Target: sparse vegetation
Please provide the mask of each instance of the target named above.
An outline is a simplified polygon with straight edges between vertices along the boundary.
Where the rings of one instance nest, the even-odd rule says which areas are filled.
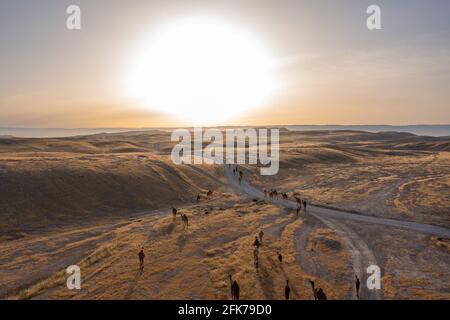
[[[0,140],[0,231],[1,297],[28,299],[36,298],[77,299],[229,299],[229,274],[239,281],[242,299],[282,299],[285,280],[289,279],[292,299],[312,299],[309,279],[322,287],[331,299],[352,298],[353,261],[345,236],[311,216],[284,209],[252,196],[242,196],[230,188],[220,166],[173,166],[169,159],[171,148],[167,133],[154,131],[145,133],[104,134],[64,139],[6,139]],[[242,168],[255,186],[275,188],[291,197],[295,194],[313,204],[340,208],[373,216],[385,216],[449,226],[449,159],[445,139],[420,141],[420,137],[392,133],[379,135],[359,132],[320,132],[308,133],[281,131],[281,171],[276,177],[260,177],[254,167]],[[448,298],[449,239],[425,236],[378,226],[361,225],[354,222],[345,224],[366,241],[382,266],[383,298]],[[69,291],[65,285],[65,267],[75,263],[82,267],[82,290]],[[258,273],[254,270],[251,242],[262,227],[265,233]],[[137,251],[143,244],[146,251],[146,265],[143,275],[138,274]],[[172,205],[189,218],[189,228],[183,228],[180,214],[173,220]],[[283,251],[283,264],[278,263],[277,251]],[[215,190],[208,198],[208,190]]]

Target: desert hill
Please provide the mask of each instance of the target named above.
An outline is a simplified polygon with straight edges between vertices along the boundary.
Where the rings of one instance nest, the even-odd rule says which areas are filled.
[[[119,216],[186,203],[192,203],[197,195],[207,190],[220,188],[223,183],[223,177],[220,166],[173,165],[169,157],[174,144],[170,140],[170,132],[152,130],[139,132],[108,133],[62,138],[0,138],[0,198],[1,232],[3,236],[16,237],[41,227],[84,221],[91,218]],[[280,172],[275,179],[255,177],[257,183],[278,185],[285,190],[293,187],[292,181],[318,203],[333,205],[342,205],[346,208],[359,209],[347,205],[356,187],[371,190],[370,179],[377,179],[373,187],[378,190],[384,186],[379,181],[395,181],[399,170],[409,171],[408,166],[434,155],[439,168],[433,169],[438,171],[444,167],[447,160],[446,151],[450,142],[450,138],[436,138],[416,136],[408,133],[383,132],[378,134],[358,131],[322,131],[296,132],[283,129],[280,133]],[[436,181],[434,188],[422,188],[421,193],[429,195],[433,193],[433,203],[420,203],[420,211],[426,212],[432,206],[429,216],[437,216],[446,221],[449,206],[445,189],[447,185],[446,172],[435,172],[431,181],[420,179],[415,183],[422,185]],[[358,180],[344,176],[358,168],[365,172]],[[406,205],[393,205],[407,212],[412,210],[408,197]],[[331,194],[325,201],[323,187]],[[256,172],[255,168],[248,167],[249,172]],[[407,189],[410,194],[412,190],[409,184]],[[405,167],[399,167],[398,163],[403,163]],[[341,192],[348,195],[336,196]],[[385,173],[379,171],[381,165]],[[413,197],[416,202],[421,197]],[[361,194],[355,197],[360,201]],[[437,152],[443,152],[439,157]]]
[[[450,154],[446,150],[449,138],[431,138],[402,133],[371,133],[356,131],[324,131],[304,132],[280,131],[280,172],[275,176],[261,177],[256,166],[239,166],[245,177],[245,184],[260,190],[258,196],[238,184],[230,169],[221,165],[174,165],[169,158],[173,145],[169,131],[151,131],[88,135],[65,138],[0,138],[0,276],[3,284],[0,297],[18,298],[133,299],[225,299],[229,297],[228,275],[232,274],[241,284],[243,299],[280,299],[286,278],[290,280],[293,299],[313,299],[308,280],[313,280],[325,290],[331,299],[353,299],[352,281],[356,272],[363,277],[366,264],[375,263],[383,269],[383,291],[361,293],[365,299],[448,298],[449,241],[442,235],[450,225]],[[343,213],[372,218],[392,218],[397,221],[426,223],[425,229],[438,230],[438,235],[428,234],[365,222],[315,216],[314,212],[324,207],[335,208],[338,217]],[[291,199],[295,193],[313,205],[311,213],[298,213],[284,203],[261,198],[262,190],[271,188],[287,193]],[[71,263],[83,267],[83,291],[67,291],[64,270]],[[265,232],[265,243],[261,250],[260,267],[256,273],[250,248],[254,237],[262,228]],[[146,245],[147,261],[144,273],[140,275],[135,258],[140,245]],[[184,228],[179,216],[174,220],[170,211],[172,205],[189,217],[189,229]],[[284,261],[281,265],[277,258],[277,251],[283,252]],[[215,191],[212,197],[205,196],[208,189]],[[197,194],[202,194],[201,202],[196,201]]]

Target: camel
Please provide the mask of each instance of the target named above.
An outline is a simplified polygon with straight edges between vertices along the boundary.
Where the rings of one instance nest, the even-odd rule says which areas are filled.
[[[314,287],[316,286],[315,285],[314,281],[310,280],[309,281],[311,285],[315,300],[327,300],[327,297],[325,293],[322,288],[319,287],[318,289]]]
[[[316,297],[317,295],[317,300],[327,300],[327,297],[325,293],[322,288],[320,288],[317,290]]]
[[[279,251],[277,254],[279,255],[277,256],[280,263],[282,263],[282,259],[283,259],[282,255]]]
[[[315,287],[315,282],[311,280],[308,281],[310,282],[314,297],[315,300],[317,300],[317,289]]]
[[[255,236],[255,239],[253,243],[253,246],[259,247],[261,244],[258,239],[258,236]]]
[[[233,300],[239,300],[240,290],[239,286],[236,280],[233,281],[232,276],[233,275],[229,275],[229,277],[231,288],[231,295]]]
[[[290,280],[286,280],[285,293],[285,299],[288,300],[289,300],[291,288],[290,290],[289,281]]]
[[[188,227],[188,218],[186,214],[181,214],[182,221],[185,228],[187,229]]]
[[[232,299],[234,300],[234,294],[233,283],[232,276],[230,273],[229,277],[230,283],[230,290]]]
[[[359,295],[360,291],[360,280],[356,274],[355,276],[355,281],[356,291],[356,295],[359,300],[360,297]]]
[[[264,234],[263,230],[260,230],[259,235],[260,243],[262,243]]]
[[[259,263],[259,251],[258,246],[254,246],[253,254],[254,256],[254,260],[255,268],[258,269]]]
[[[299,197],[295,196],[295,199],[297,203],[301,208],[302,205],[302,201]]]

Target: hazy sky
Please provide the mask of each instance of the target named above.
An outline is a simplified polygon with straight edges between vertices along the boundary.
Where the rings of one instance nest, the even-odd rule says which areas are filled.
[[[175,126],[190,123],[152,110],[151,106],[145,108],[128,99],[123,84],[123,78],[137,47],[154,29],[178,17],[202,14],[223,19],[258,36],[271,50],[280,64],[278,72],[283,82],[282,90],[272,99],[257,109],[221,124],[428,124],[450,123],[450,0],[415,1],[381,0],[297,1],[215,1],[166,0],[162,1],[112,0],[1,0],[0,8],[0,127],[116,127]],[[80,5],[82,12],[82,30],[69,32],[66,27],[66,8],[71,4]],[[369,31],[366,26],[366,9],[371,3],[381,6],[382,30]]]

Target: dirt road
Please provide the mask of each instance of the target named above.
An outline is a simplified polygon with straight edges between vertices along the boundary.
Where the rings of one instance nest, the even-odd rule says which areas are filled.
[[[309,205],[306,215],[310,215],[320,220],[327,226],[335,231],[345,240],[352,259],[352,263],[353,273],[359,275],[364,285],[366,278],[366,268],[371,265],[378,265],[376,257],[368,244],[355,232],[345,222],[349,220],[365,223],[374,224],[396,228],[405,229],[446,238],[450,238],[450,230],[442,227],[406,221],[369,216],[333,209]],[[261,199],[283,207],[293,209],[297,208],[297,203],[294,201],[275,198],[265,197],[263,192],[250,184],[244,177],[240,183],[233,171],[233,167],[225,166],[225,173],[230,185],[234,190],[242,195],[247,195]],[[362,284],[360,297],[364,299],[382,299],[382,290],[369,290]],[[356,298],[356,294],[354,291],[351,297]],[[353,276],[349,281],[354,281]]]

